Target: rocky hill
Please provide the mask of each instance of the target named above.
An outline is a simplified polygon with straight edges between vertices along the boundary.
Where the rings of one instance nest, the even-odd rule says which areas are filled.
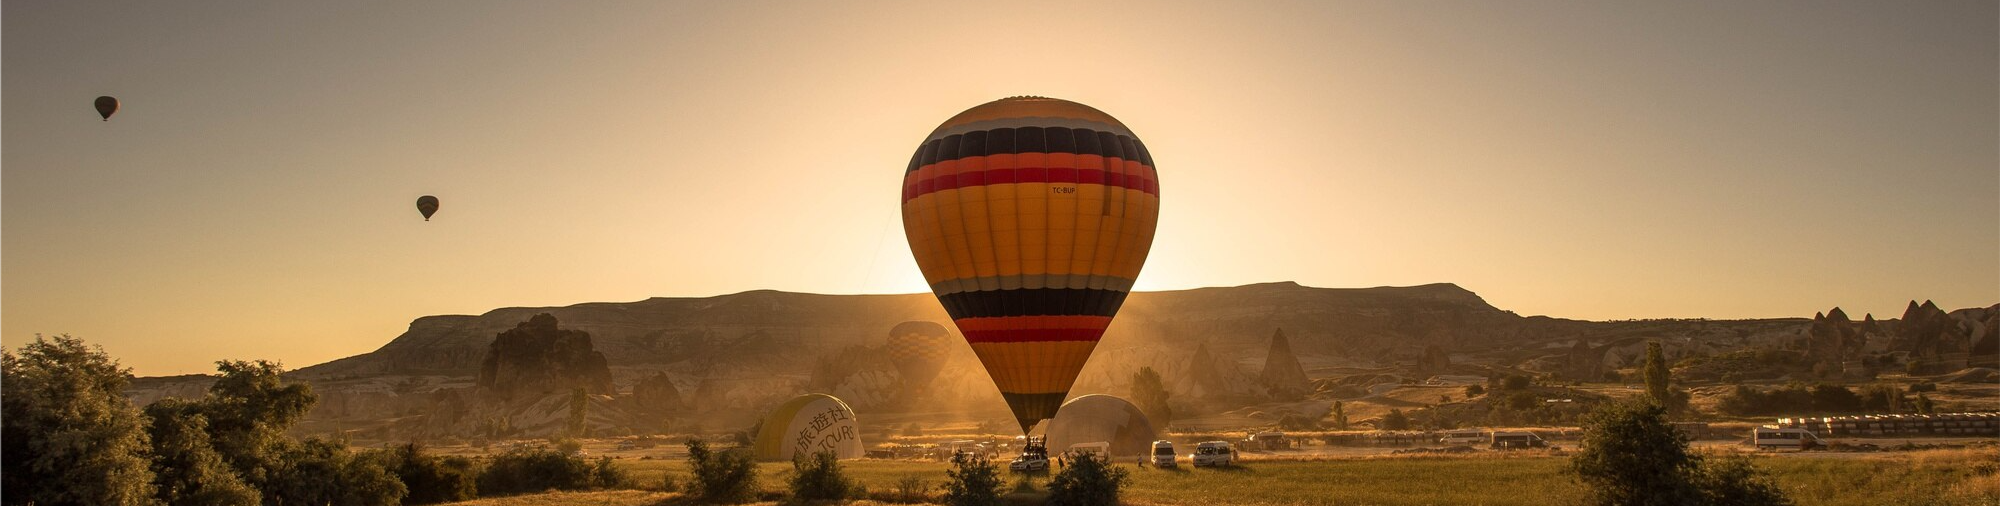
[[[425,316],[376,351],[297,370],[289,377],[313,383],[323,400],[310,417],[318,430],[367,430],[383,437],[491,432],[494,426],[555,428],[561,424],[517,414],[552,412],[574,400],[547,385],[579,385],[589,390],[593,422],[621,431],[646,431],[660,423],[747,424],[750,419],[777,400],[810,390],[835,393],[863,413],[928,410],[1007,420],[997,394],[968,346],[947,355],[944,370],[924,389],[933,400],[917,403],[884,351],[890,329],[903,321],[949,321],[931,294],[835,296],[762,290],[704,298],[658,298],[626,303],[590,303],[548,308],[503,308],[479,315]],[[1452,284],[1351,289],[1314,288],[1288,282],[1233,287],[1133,293],[1079,379],[1073,394],[1124,393],[1132,372],[1150,366],[1164,374],[1178,401],[1203,409],[1228,409],[1297,396],[1302,372],[1317,398],[1367,391],[1384,382],[1473,377],[1499,369],[1592,380],[1611,376],[1641,355],[1646,341],[1661,340],[1672,358],[1720,356],[1744,349],[1775,350],[1800,359],[1781,375],[1814,367],[1881,367],[1891,359],[1929,361],[1941,370],[1987,360],[1973,351],[1990,349],[2000,328],[2000,306],[1944,312],[1932,304],[1914,304],[1904,319],[1852,321],[1836,310],[1813,319],[1586,321],[1520,315],[1493,307],[1474,293]],[[205,388],[204,377],[144,378],[134,384],[135,399],[193,395]],[[507,392],[534,391],[523,398],[494,400],[473,394],[504,385]],[[1266,364],[1275,355],[1290,363]]]

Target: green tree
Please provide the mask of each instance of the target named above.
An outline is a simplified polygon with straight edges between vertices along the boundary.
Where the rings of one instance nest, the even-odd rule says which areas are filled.
[[[961,453],[953,457],[952,466],[947,472],[947,480],[944,486],[945,492],[943,499],[944,504],[951,506],[998,506],[1002,504],[1001,496],[1006,485],[1000,475],[997,467],[983,455],[968,453]]]
[[[573,390],[570,401],[570,409],[567,428],[567,432],[571,437],[580,438],[588,437],[589,433],[587,414],[589,395],[584,388],[579,387]]]
[[[1934,401],[1927,397],[1927,394],[1919,393],[1913,404],[1917,413],[1926,415],[1935,414],[1936,408]]]
[[[1652,401],[1663,406],[1669,406],[1672,401],[1672,396],[1669,390],[1670,378],[1670,373],[1659,342],[1648,342],[1644,367],[1644,377],[1647,394]]]
[[[1406,430],[1410,428],[1410,419],[1399,409],[1393,409],[1381,418],[1380,430]]]
[[[713,504],[733,504],[747,502],[755,495],[756,472],[755,463],[741,451],[712,451],[704,440],[690,438],[686,443],[689,455],[689,464],[692,477],[690,484],[692,494],[699,502]]]
[[[261,494],[243,482],[212,445],[206,416],[202,414],[198,404],[176,398],[167,398],[147,406],[145,412],[150,421],[148,431],[152,444],[153,459],[152,464],[159,499],[167,505],[254,505],[259,503]]]
[[[1331,408],[1331,412],[1330,416],[1335,430],[1348,430],[1350,427],[1348,418],[1344,411],[1344,403],[1341,401],[1334,401]]]
[[[1468,399],[1484,395],[1486,389],[1480,385],[1474,384],[1472,385],[1467,385],[1464,389],[1464,394]]]
[[[154,474],[149,465],[149,439],[142,415],[122,396],[129,372],[101,350],[65,334],[47,339],[38,336],[20,349],[20,354],[0,353],[0,460],[6,468],[0,476],[4,504],[69,505],[123,505],[152,504],[155,500]]]
[[[317,399],[306,384],[286,384],[281,377],[283,370],[276,362],[260,361],[217,361],[221,376],[210,389],[207,397],[197,403],[197,409],[207,420],[212,446],[250,486],[264,492],[266,502],[274,501],[272,490],[280,489],[272,481],[272,470],[280,465],[281,446],[293,441],[284,433],[301,420]]]
[[[1151,421],[1153,426],[1163,428],[1168,426],[1172,416],[1172,412],[1169,403],[1169,394],[1159,373],[1150,367],[1142,367],[1132,378],[1131,396],[1136,405]]]
[[[1110,506],[1118,504],[1119,490],[1129,482],[1127,469],[1111,465],[1106,459],[1093,456],[1081,456],[1072,461],[1050,480],[1048,487],[1049,492],[1046,504],[1052,506]]]
[[[1605,404],[1584,419],[1581,449],[1571,459],[1569,471],[1590,488],[1589,504],[1607,506],[1779,506],[1790,503],[1762,472],[1740,457],[1709,460],[1690,452],[1686,435],[1672,428],[1666,417],[1666,408],[1654,402],[1616,402]]]
[[[1665,408],[1656,402],[1610,403],[1585,417],[1580,451],[1570,459],[1570,471],[1592,489],[1592,504],[1607,506],[1680,506],[1697,504],[1702,495],[1691,479],[1699,463],[1699,457],[1688,452],[1687,436],[1673,429],[1666,418]]]

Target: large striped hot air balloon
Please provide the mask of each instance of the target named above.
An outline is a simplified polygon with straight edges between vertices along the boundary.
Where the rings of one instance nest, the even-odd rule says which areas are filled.
[[[927,137],[908,166],[902,189],[903,224],[916,260],[930,286],[991,375],[1025,433],[1038,422],[1054,415],[1139,274],[1153,239],[1159,205],[1157,177],[1151,157],[1135,135],[1114,117],[1079,103],[1039,97],[1013,97],[976,106],[947,120]]]

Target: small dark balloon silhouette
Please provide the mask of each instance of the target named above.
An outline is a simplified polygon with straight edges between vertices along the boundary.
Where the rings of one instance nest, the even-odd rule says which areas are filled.
[[[423,195],[417,201],[417,207],[427,222],[431,217],[439,208],[440,204],[438,198],[428,195]]]
[[[94,105],[96,110],[101,116],[103,121],[108,121],[108,118],[117,111],[120,105],[118,99],[110,96],[101,96],[96,98]]]

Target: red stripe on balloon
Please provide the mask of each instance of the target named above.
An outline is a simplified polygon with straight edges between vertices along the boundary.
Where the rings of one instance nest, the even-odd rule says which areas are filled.
[[[906,179],[902,201],[907,202],[925,194],[952,189],[999,184],[1028,183],[1057,183],[1100,184],[1113,187],[1133,189],[1157,196],[1159,192],[1156,179],[1139,174],[1124,174],[1097,169],[1025,167],[1021,168],[1003,168],[964,172],[953,174],[929,175],[927,171],[914,172]]]

